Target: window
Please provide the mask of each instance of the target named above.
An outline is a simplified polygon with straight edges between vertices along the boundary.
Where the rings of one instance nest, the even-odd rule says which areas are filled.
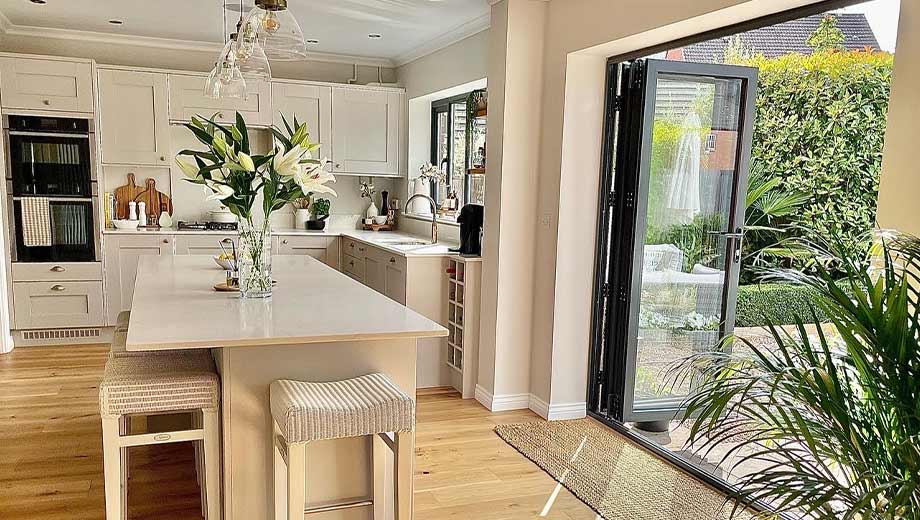
[[[458,209],[467,203],[484,204],[484,178],[485,136],[486,120],[484,116],[475,115],[468,129],[467,100],[471,97],[469,93],[432,102],[432,128],[431,163],[439,167],[445,176],[446,182],[441,184],[432,181],[429,189],[433,199],[444,209],[446,199],[455,198],[457,202],[455,211],[446,210],[442,216],[449,218],[454,218]]]

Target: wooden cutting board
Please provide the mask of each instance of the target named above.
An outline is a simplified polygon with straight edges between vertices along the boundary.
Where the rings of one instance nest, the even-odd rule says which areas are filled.
[[[146,210],[148,217],[148,222],[155,223],[161,212],[165,211],[172,216],[173,208],[170,197],[156,189],[156,181],[152,178],[148,178],[144,189],[137,194],[133,200],[139,203],[143,201],[146,205]]]
[[[127,173],[128,183],[115,189],[114,196],[116,201],[115,216],[116,219],[126,219],[129,215],[129,202],[134,200],[138,195],[144,191],[144,187],[138,187],[135,182],[135,173]]]

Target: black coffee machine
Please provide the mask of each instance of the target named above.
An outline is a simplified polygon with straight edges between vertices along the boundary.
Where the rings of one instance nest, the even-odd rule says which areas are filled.
[[[460,254],[473,256],[481,256],[481,247],[482,233],[484,218],[484,209],[482,205],[474,204],[467,204],[461,210],[457,220],[460,224],[460,248],[457,250]]]

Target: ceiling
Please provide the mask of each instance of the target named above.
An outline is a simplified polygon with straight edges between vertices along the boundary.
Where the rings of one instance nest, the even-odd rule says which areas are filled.
[[[295,15],[303,30],[305,38],[318,40],[318,44],[308,45],[308,51],[314,52],[389,59],[401,63],[484,29],[488,24],[489,0],[289,0],[289,10]],[[43,6],[26,0],[0,0],[0,11],[10,23],[0,20],[4,25],[16,27],[36,27],[72,31],[87,31],[106,34],[162,38],[187,42],[221,43],[224,0],[47,0]],[[228,26],[234,26],[239,15],[239,0],[228,0]],[[123,20],[122,26],[109,24],[110,19]],[[251,8],[253,0],[244,0],[244,10]],[[373,33],[380,34],[382,38],[372,39],[367,36]]]

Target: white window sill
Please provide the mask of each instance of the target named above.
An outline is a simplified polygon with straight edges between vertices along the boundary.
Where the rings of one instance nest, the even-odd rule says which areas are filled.
[[[432,219],[430,214],[426,215],[422,214],[404,213],[400,216],[402,217],[411,219],[430,223]],[[459,227],[460,224],[455,220],[453,219],[438,217],[436,222],[440,225],[445,225]]]

